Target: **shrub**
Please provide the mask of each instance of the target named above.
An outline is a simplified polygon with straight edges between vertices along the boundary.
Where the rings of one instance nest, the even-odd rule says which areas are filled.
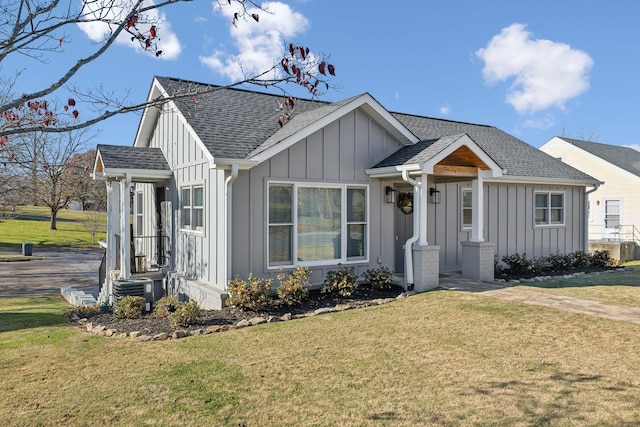
[[[114,313],[116,317],[120,318],[131,319],[136,319],[141,317],[143,313],[145,306],[145,300],[143,297],[135,296],[124,296],[118,300],[116,309]]]
[[[592,263],[592,255],[580,250],[570,254],[569,253],[570,265],[573,268],[580,269],[589,267]]]
[[[568,269],[571,265],[571,261],[567,255],[558,253],[556,253],[547,257],[547,261],[550,265],[553,270],[558,271],[564,271]]]
[[[250,273],[247,280],[242,280],[236,275],[234,279],[228,281],[229,301],[229,305],[245,310],[254,310],[259,311],[268,308],[271,303],[271,289],[272,279],[264,279],[255,277]]]
[[[310,277],[310,272],[308,268],[298,266],[288,275],[286,275],[282,266],[277,277],[280,282],[280,285],[277,290],[278,297],[287,305],[295,305],[300,304],[308,297],[309,293],[307,286],[311,284]]]
[[[527,259],[525,254],[520,255],[517,253],[512,255],[504,256],[502,260],[509,268],[510,272],[514,274],[533,273],[540,270],[542,266],[542,260],[531,259]]]
[[[591,255],[592,265],[596,267],[609,267],[615,265],[614,260],[610,256],[609,252],[606,250],[597,250]]]
[[[371,283],[374,289],[379,290],[390,289],[392,284],[393,274],[389,268],[385,267],[376,268],[370,269],[364,272],[362,276],[367,282]]]
[[[167,296],[161,298],[155,303],[155,307],[154,312],[156,317],[161,318],[165,318],[175,311],[180,303],[177,297],[173,296]]]
[[[357,281],[357,276],[353,268],[349,268],[341,266],[337,271],[332,270],[327,273],[322,290],[322,292],[329,293],[345,297],[351,296],[357,289],[359,285]]]
[[[195,324],[200,316],[200,309],[195,301],[190,301],[188,302],[180,302],[177,306],[174,311],[168,314],[168,317],[171,323],[175,327],[179,326],[184,327]]]

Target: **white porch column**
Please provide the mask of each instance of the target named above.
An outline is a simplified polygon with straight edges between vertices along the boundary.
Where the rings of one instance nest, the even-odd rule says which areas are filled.
[[[420,205],[418,211],[419,219],[418,217],[419,237],[417,244],[420,246],[428,246],[427,235],[427,223],[428,193],[428,174],[422,172],[420,180],[419,193],[420,191],[419,200]]]
[[[130,232],[130,218],[131,202],[130,193],[131,177],[129,173],[124,179],[119,181],[120,187],[120,258],[121,262],[120,263],[121,277],[126,280],[130,279],[131,275]]]
[[[483,175],[483,171],[478,170],[478,175],[476,179],[472,181],[472,228],[470,242],[484,242],[484,194]]]
[[[105,283],[103,284],[106,288],[103,294],[108,298],[112,293],[111,271],[117,269],[117,255],[119,248],[117,245],[117,235],[119,231],[120,192],[118,185],[118,181],[109,180],[106,181],[107,193],[107,223],[106,248]]]

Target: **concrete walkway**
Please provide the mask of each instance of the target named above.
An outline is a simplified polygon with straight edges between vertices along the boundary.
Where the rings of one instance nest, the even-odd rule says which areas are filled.
[[[555,295],[521,288],[513,285],[492,283],[477,282],[469,279],[465,279],[456,274],[441,277],[441,287],[452,290],[478,293],[482,295],[505,300],[540,306],[551,307],[556,309],[599,317],[607,319],[628,322],[640,325],[640,308],[628,307],[604,303],[598,301],[582,299],[568,296]]]

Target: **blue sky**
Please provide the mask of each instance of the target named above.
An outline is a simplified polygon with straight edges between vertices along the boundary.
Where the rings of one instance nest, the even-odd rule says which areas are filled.
[[[562,0],[527,2],[504,0],[479,2],[470,0],[408,0],[401,2],[322,0],[293,0],[268,4],[274,15],[261,15],[260,23],[247,22],[234,29],[226,12],[221,13],[211,0],[197,0],[163,9],[165,23],[159,30],[166,54],[160,60],[124,43],[117,45],[79,74],[76,83],[83,88],[98,87],[135,102],[144,101],[154,75],[169,76],[222,85],[235,81],[229,58],[240,53],[246,67],[258,69],[278,58],[284,43],[296,42],[330,55],[337,74],[333,82],[341,87],[322,98],[331,102],[368,91],[388,110],[467,122],[493,125],[537,147],[557,135],[627,146],[640,144],[636,134],[640,72],[640,3],[629,1]],[[96,38],[96,28],[73,32],[65,40],[65,50],[45,66],[28,59],[3,64],[3,74],[26,66],[17,90],[34,91],[89,48],[88,34]],[[138,114],[102,122],[98,143],[132,145],[139,121]]]

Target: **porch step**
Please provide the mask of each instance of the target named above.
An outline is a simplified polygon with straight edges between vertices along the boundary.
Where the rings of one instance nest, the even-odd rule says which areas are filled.
[[[61,288],[61,294],[63,298],[71,304],[77,307],[86,307],[93,306],[97,304],[96,298],[92,295],[86,293],[70,286],[66,286]]]

